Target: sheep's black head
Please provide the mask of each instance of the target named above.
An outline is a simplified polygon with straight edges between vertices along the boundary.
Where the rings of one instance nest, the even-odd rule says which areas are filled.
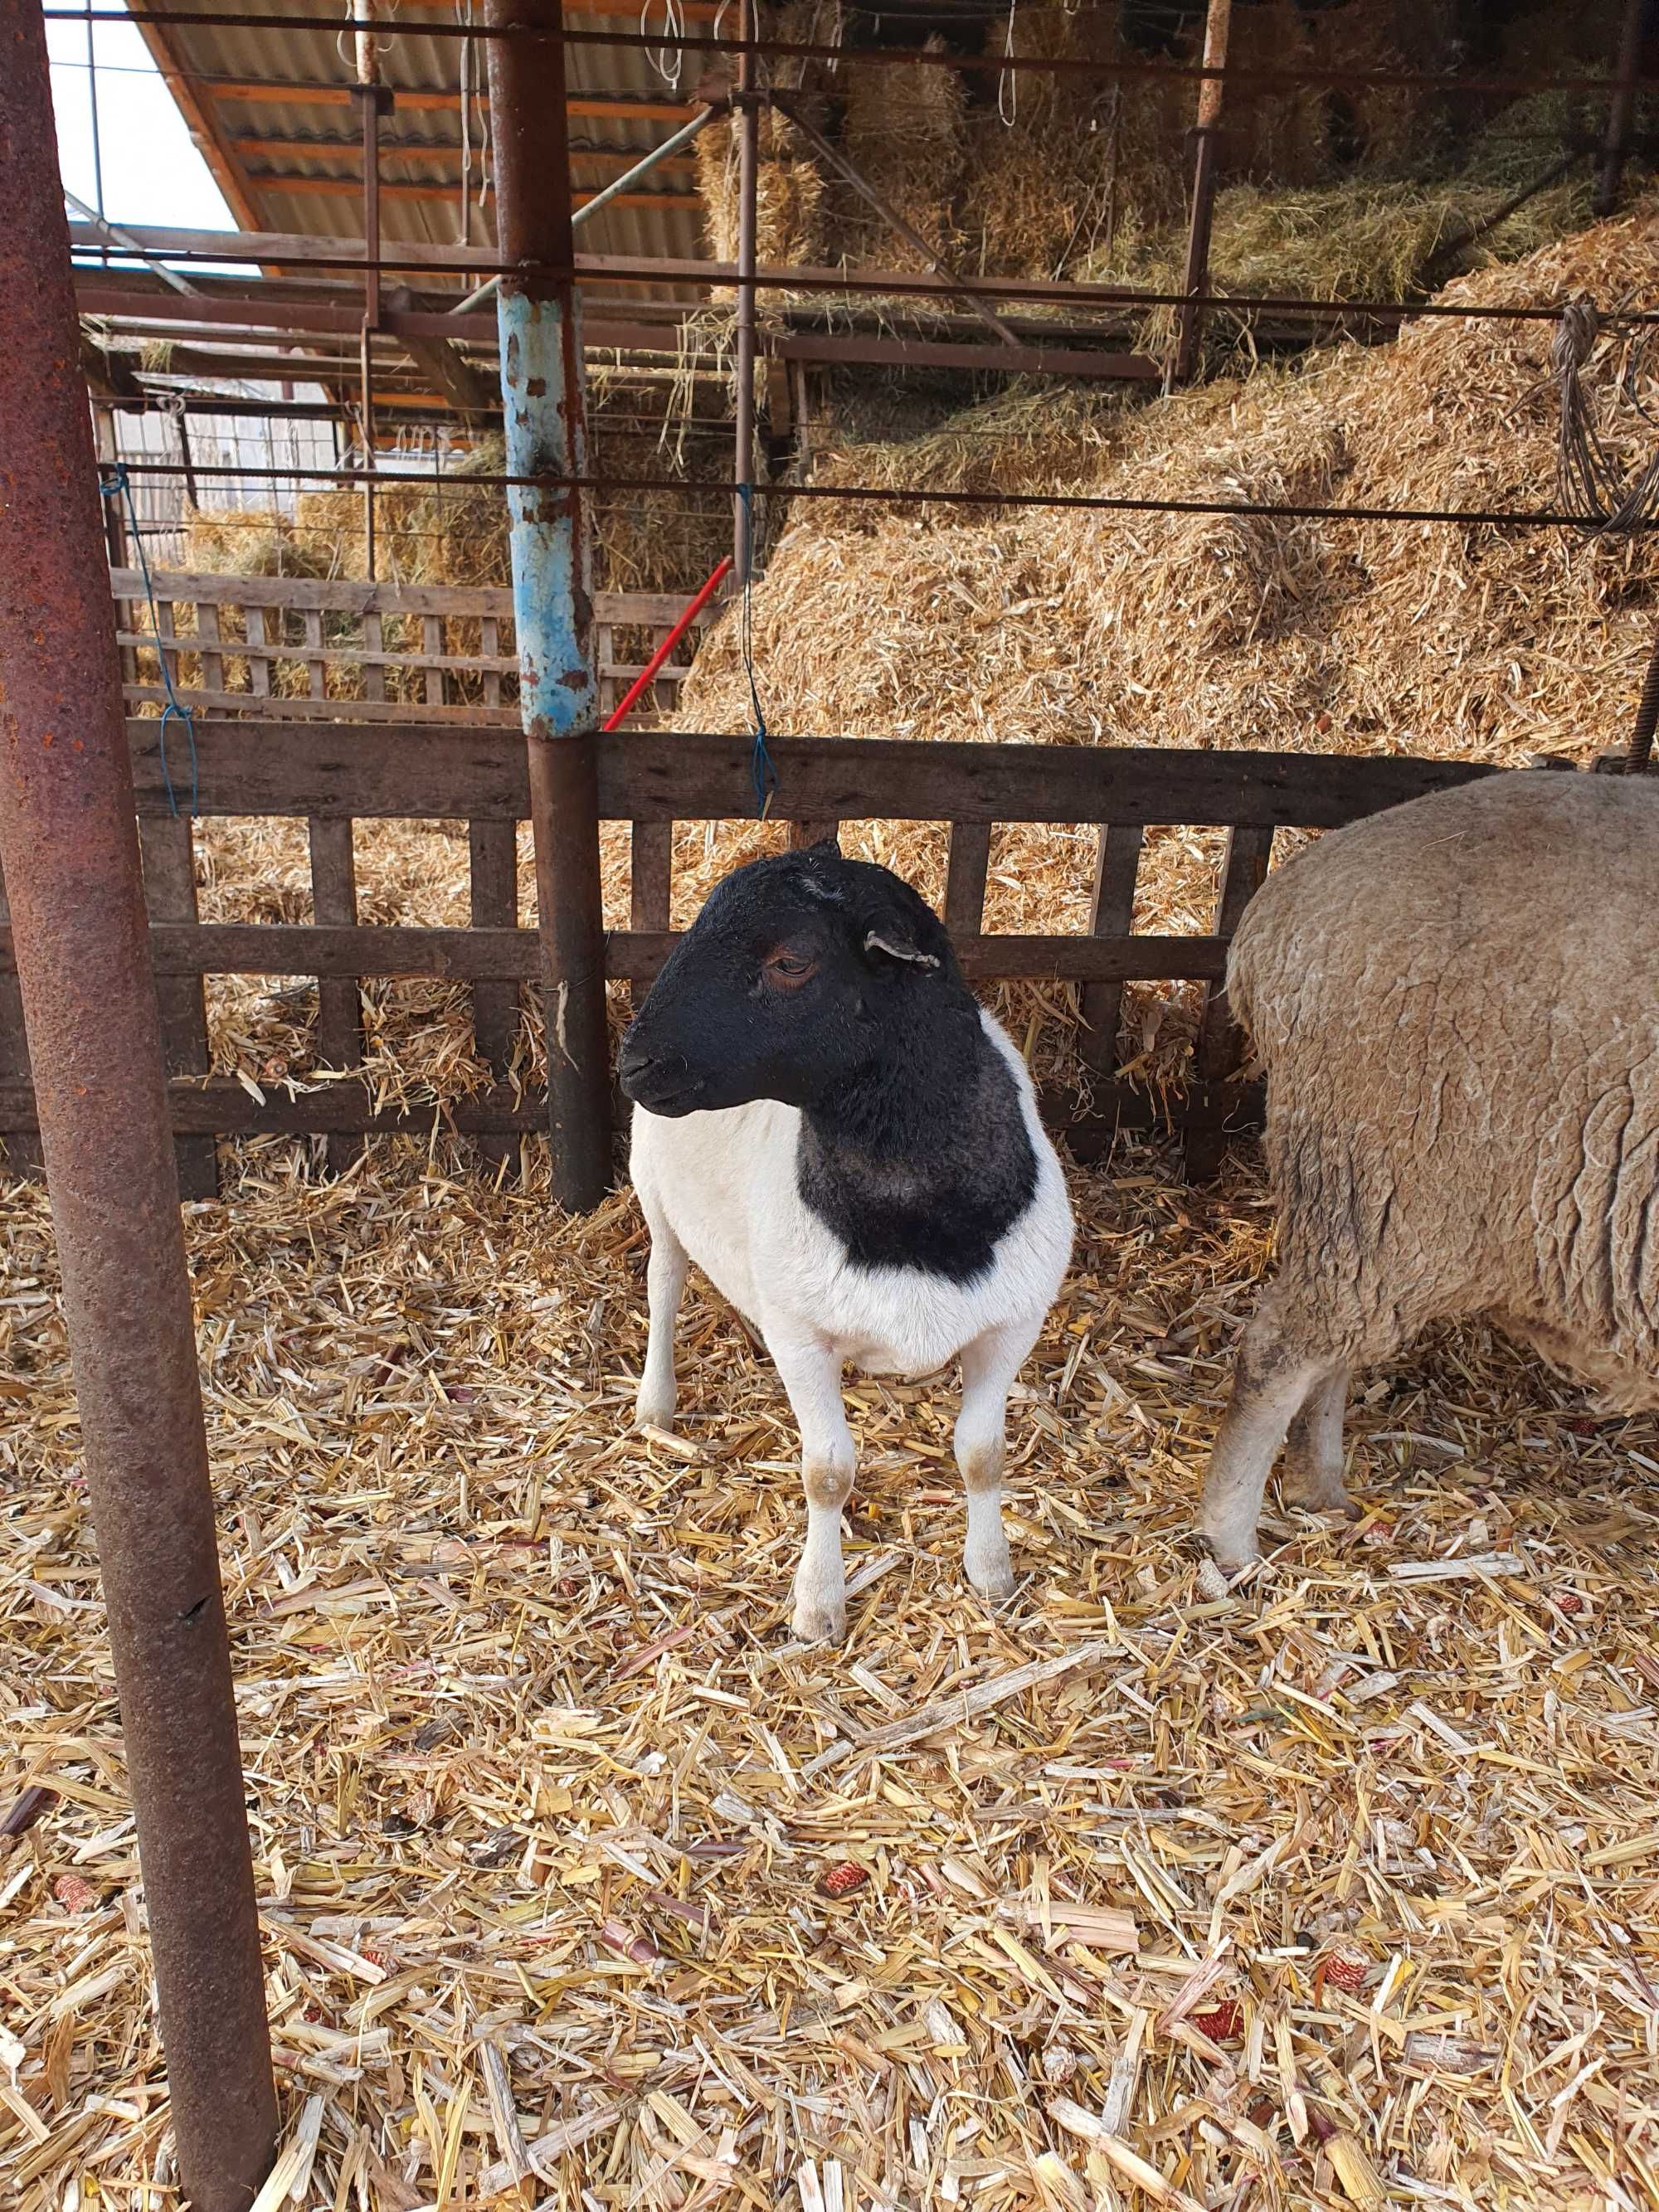
[[[832,842],[750,863],[720,883],[666,963],[623,1042],[619,1066],[624,1095],[653,1113],[673,1116],[770,1098],[811,1110],[914,1047],[919,1032],[978,1017],[960,979],[944,927],[913,889],[885,868],[843,858]]]

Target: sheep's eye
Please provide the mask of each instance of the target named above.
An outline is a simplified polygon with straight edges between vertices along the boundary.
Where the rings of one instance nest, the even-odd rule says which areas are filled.
[[[769,981],[784,988],[799,988],[815,972],[817,963],[808,957],[781,949],[769,954],[763,963],[763,974]]]

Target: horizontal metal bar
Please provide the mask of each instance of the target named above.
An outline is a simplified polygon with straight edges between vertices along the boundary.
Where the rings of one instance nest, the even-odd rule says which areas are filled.
[[[1555,510],[1433,509],[1278,501],[1181,500],[1081,494],[1019,494],[1005,491],[969,492],[923,488],[756,483],[750,489],[756,498],[850,500],[899,504],[1170,514],[1527,528],[1558,527],[1595,531],[1595,520]],[[530,477],[468,473],[469,487],[538,485],[546,489],[661,492],[687,496],[736,495],[737,484],[670,477],[559,477],[549,474]],[[345,483],[361,488],[362,477],[355,471],[268,468],[193,463],[196,477],[226,477],[252,481]],[[126,462],[129,474],[177,477],[185,473],[182,462]],[[1644,534],[1659,527],[1659,517],[1650,517],[1629,527]]]
[[[1006,72],[1092,77],[1109,82],[1134,79],[1182,83],[1225,78],[1230,93],[1239,87],[1340,86],[1352,88],[1397,87],[1486,95],[1553,90],[1577,94],[1607,94],[1622,82],[1611,76],[1478,76],[1407,70],[1356,70],[1337,64],[1297,68],[1255,68],[1073,56],[994,52],[975,55],[932,46],[873,47],[819,45],[780,39],[717,38],[666,28],[648,33],[565,29],[561,34],[566,47],[617,48],[655,55],[668,48],[724,56],[821,60],[840,66],[860,64],[945,68],[973,74],[1000,76]],[[384,40],[398,34],[460,40],[539,36],[534,27],[404,16],[397,23],[373,17],[176,10],[146,7],[143,20],[158,27],[366,33]],[[125,11],[56,7],[43,10],[46,21],[126,23],[132,20]],[[1638,94],[1659,91],[1659,79],[1645,76],[1635,81]],[[688,13],[708,21],[702,9],[694,7]]]
[[[1079,380],[1155,381],[1163,375],[1162,363],[1148,356],[1116,350],[1054,347],[1018,340],[1006,343],[962,343],[906,337],[888,338],[807,334],[769,339],[763,349],[774,357],[806,362],[990,370],[1010,374],[1049,374]]]
[[[1434,319],[1480,321],[1559,321],[1559,302],[1529,306],[1206,292],[1196,295],[1091,283],[1053,282],[964,273],[950,283],[928,272],[838,268],[805,264],[798,268],[758,267],[753,278],[757,289],[935,298],[969,293],[982,300],[1133,310],[1186,306],[1237,314],[1279,314],[1335,320]],[[568,272],[547,264],[504,264],[492,247],[390,246],[378,259],[366,262],[361,244],[349,239],[274,232],[200,232],[131,224],[125,229],[144,252],[174,259],[263,262],[303,261],[312,267],[457,275],[517,274],[555,280]],[[736,281],[735,264],[693,258],[577,253],[574,269],[579,283],[724,286]],[[1634,325],[1659,323],[1659,310],[1620,310],[1615,320]],[[88,226],[70,226],[77,250],[103,250],[103,243]]]

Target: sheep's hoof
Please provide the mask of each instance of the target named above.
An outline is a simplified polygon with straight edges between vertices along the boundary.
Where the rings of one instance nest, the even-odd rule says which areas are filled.
[[[1253,1531],[1242,1538],[1224,1538],[1207,1530],[1200,1531],[1200,1541],[1206,1546],[1218,1567],[1228,1576],[1236,1576],[1257,1562],[1261,1555]]]
[[[1285,1507],[1310,1514],[1339,1514],[1352,1523],[1363,1519],[1365,1508],[1352,1497],[1339,1477],[1311,1474],[1296,1475],[1287,1472],[1281,1480],[1281,1493]]]
[[[842,1645],[847,1636],[847,1618],[844,1600],[839,1604],[797,1597],[793,1611],[792,1632],[797,1642]]]
[[[1011,1595],[1016,1586],[1016,1577],[1006,1546],[1000,1557],[988,1561],[969,1559],[964,1560],[966,1577],[974,1589],[988,1601],[1000,1601]]]
[[[646,1397],[642,1393],[636,1401],[633,1424],[636,1430],[655,1429],[672,1432],[677,1401],[672,1397],[663,1400]]]

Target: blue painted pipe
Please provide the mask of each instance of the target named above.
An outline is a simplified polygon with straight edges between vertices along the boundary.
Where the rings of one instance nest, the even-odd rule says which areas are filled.
[[[508,488],[514,606],[520,659],[522,726],[531,738],[554,738],[597,729],[599,694],[592,658],[592,607],[586,533],[580,526],[580,491],[521,483]],[[572,326],[568,329],[557,300],[534,300],[504,286],[496,295],[504,406],[507,474],[524,478],[544,474],[566,478],[586,474],[580,339],[573,295]]]

